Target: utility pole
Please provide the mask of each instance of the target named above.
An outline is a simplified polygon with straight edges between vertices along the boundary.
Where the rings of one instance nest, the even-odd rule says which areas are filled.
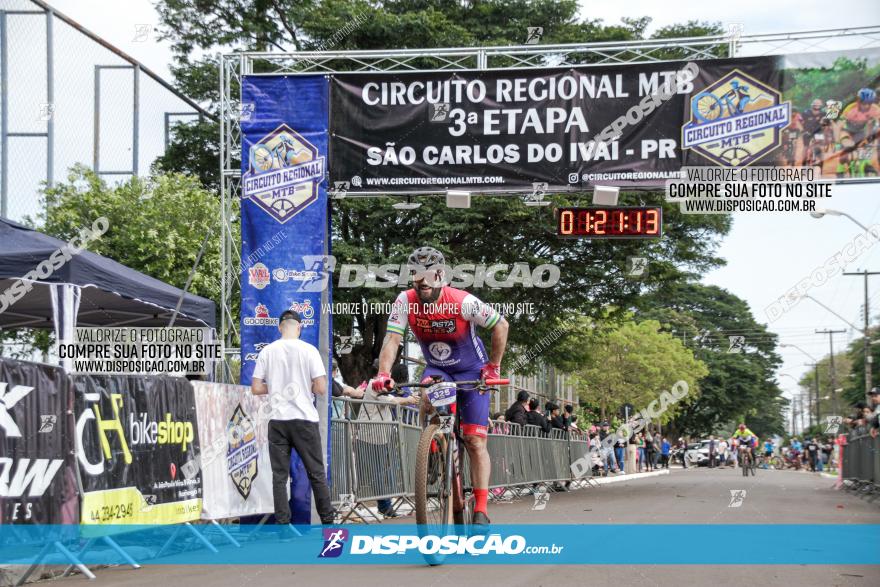
[[[819,425],[821,421],[820,402],[819,371],[818,372],[819,363],[806,363],[804,365],[813,367],[814,371],[814,376],[815,406],[815,423]],[[813,412],[810,410],[810,427],[813,427],[814,422],[813,417]]]
[[[818,334],[829,334],[830,354],[830,374],[832,390],[832,408],[835,415],[839,416],[840,414],[838,407],[837,383],[834,358],[833,341],[833,334],[838,333],[846,333],[846,329],[836,330],[830,329],[818,330],[814,331]]]
[[[872,365],[871,344],[869,334],[870,319],[869,306],[869,296],[868,277],[874,275],[880,275],[880,272],[870,272],[866,270],[862,272],[844,272],[843,275],[852,276],[863,276],[864,280],[864,328],[863,333],[865,361],[865,400],[867,405],[871,405],[870,394],[872,387]]]

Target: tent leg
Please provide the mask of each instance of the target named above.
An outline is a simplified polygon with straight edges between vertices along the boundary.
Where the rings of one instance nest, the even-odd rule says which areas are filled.
[[[229,532],[222,527],[222,525],[218,524],[216,520],[211,520],[211,525],[215,527],[221,534],[224,537],[234,546],[239,549],[241,545],[233,538]]]
[[[104,542],[119,554],[128,565],[135,569],[141,568],[141,565],[137,563],[134,559],[111,538],[108,536],[106,536],[102,538],[103,543]]]

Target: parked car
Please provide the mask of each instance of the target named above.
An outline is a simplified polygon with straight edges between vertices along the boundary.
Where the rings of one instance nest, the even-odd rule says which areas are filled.
[[[689,444],[687,454],[689,466],[708,466],[709,462],[709,440],[705,440],[695,443]]]

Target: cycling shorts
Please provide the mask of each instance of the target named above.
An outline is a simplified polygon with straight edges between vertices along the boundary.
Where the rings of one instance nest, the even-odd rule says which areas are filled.
[[[485,438],[487,434],[491,394],[487,392],[482,394],[476,389],[470,389],[459,387],[457,391],[457,411],[461,428],[463,434],[477,436]],[[429,365],[424,371],[423,379],[438,375],[445,381],[468,381],[480,379],[480,369],[450,373]]]

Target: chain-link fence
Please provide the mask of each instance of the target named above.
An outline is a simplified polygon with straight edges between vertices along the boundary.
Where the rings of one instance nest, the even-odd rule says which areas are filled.
[[[98,171],[105,179],[112,182],[147,173],[154,160],[164,152],[170,130],[174,124],[194,121],[207,114],[147,68],[39,0],[0,0],[0,215],[17,221],[39,212],[39,192],[42,185],[64,180],[71,165],[80,163]],[[133,29],[133,38],[140,33]]]

